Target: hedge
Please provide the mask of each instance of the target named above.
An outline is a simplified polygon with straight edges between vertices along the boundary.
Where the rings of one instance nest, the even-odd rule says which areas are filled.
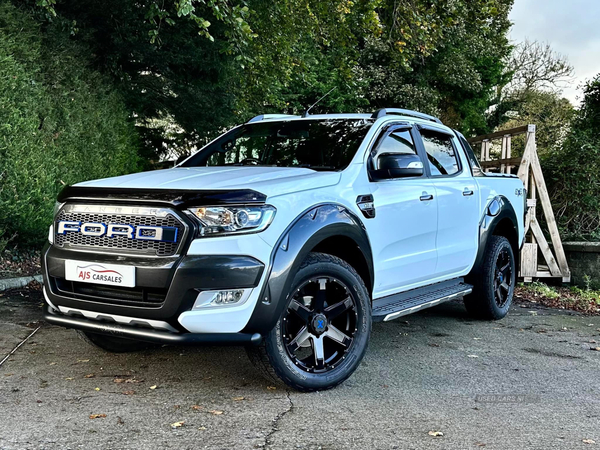
[[[89,179],[109,177],[140,170],[141,166],[137,133],[119,94],[103,76],[89,67],[89,53],[54,24],[42,29],[29,14],[4,1],[0,6],[0,252],[9,240],[24,246],[38,246],[45,240],[57,194],[63,186]]]

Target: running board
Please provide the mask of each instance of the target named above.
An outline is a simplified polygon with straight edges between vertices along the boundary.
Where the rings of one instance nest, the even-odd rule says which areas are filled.
[[[472,292],[473,286],[464,282],[463,278],[457,278],[455,279],[430,285],[382,298],[373,302],[372,317],[374,322],[386,322],[442,303],[451,300],[464,297]]]

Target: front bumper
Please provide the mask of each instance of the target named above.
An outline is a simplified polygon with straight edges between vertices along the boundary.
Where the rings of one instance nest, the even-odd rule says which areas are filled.
[[[95,332],[117,334],[135,339],[150,340],[154,342],[189,343],[232,341],[231,343],[247,343],[256,338],[252,334],[228,333],[190,333],[177,321],[181,314],[191,309],[199,291],[258,287],[265,265],[253,257],[233,255],[195,255],[175,257],[156,258],[125,256],[64,250],[47,244],[42,254],[42,265],[46,297],[49,304],[60,310],[46,314],[47,322]],[[136,267],[136,288],[116,288],[86,283],[70,282],[65,279],[65,263],[67,259],[110,264],[130,265]],[[143,319],[147,321],[162,321],[172,326],[174,333],[156,330],[139,329],[134,326],[119,324],[107,324],[85,317],[76,317],[61,313],[70,310],[93,311],[107,317],[111,315]],[[94,330],[94,325],[101,328]]]
[[[186,345],[210,344],[217,345],[259,345],[262,341],[262,335],[255,333],[173,333],[145,328],[138,328],[131,326],[125,326],[114,323],[102,322],[79,317],[73,317],[57,313],[48,305],[45,309],[44,319],[49,323],[56,325],[80,330],[159,344]]]

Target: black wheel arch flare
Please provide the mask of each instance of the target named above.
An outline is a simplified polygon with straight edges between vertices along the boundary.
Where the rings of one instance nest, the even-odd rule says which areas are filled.
[[[361,252],[367,265],[370,280],[364,280],[370,292],[374,278],[373,261],[371,247],[365,228],[359,217],[346,207],[338,204],[328,203],[314,206],[300,214],[290,225],[282,235],[274,249],[271,258],[270,271],[264,284],[257,304],[250,319],[243,332],[250,331],[266,334],[274,327],[286,304],[293,280],[300,266],[309,253],[322,242],[329,238],[340,236],[353,240]]]
[[[518,238],[518,225],[517,216],[513,207],[509,200],[504,195],[498,195],[489,201],[484,210],[483,215],[480,221],[479,232],[479,246],[473,270],[475,273],[482,263],[487,245],[491,236],[498,234],[507,238],[511,244],[515,258],[516,267],[518,272],[520,260],[519,256],[520,244]],[[501,231],[499,234],[495,231]]]

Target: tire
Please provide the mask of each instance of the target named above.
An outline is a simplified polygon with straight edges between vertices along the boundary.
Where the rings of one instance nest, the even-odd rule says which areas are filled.
[[[358,367],[366,351],[371,331],[371,303],[369,293],[362,279],[353,267],[340,258],[325,253],[311,253],[302,264],[294,278],[286,307],[274,328],[267,334],[261,346],[247,348],[250,360],[269,381],[280,380],[295,390],[309,392],[331,389],[346,380]],[[314,293],[313,296],[303,296],[307,293]],[[304,354],[308,355],[304,360],[300,357]]]
[[[77,330],[79,337],[89,344],[102,349],[108,352],[115,353],[123,353],[134,352],[151,348],[158,347],[154,344],[140,341],[94,333],[85,331]]]
[[[507,238],[500,236],[490,236],[480,268],[469,277],[474,286],[473,292],[464,298],[464,304],[469,314],[474,318],[486,320],[499,320],[506,316],[512,303],[516,279],[516,264],[512,247]]]

